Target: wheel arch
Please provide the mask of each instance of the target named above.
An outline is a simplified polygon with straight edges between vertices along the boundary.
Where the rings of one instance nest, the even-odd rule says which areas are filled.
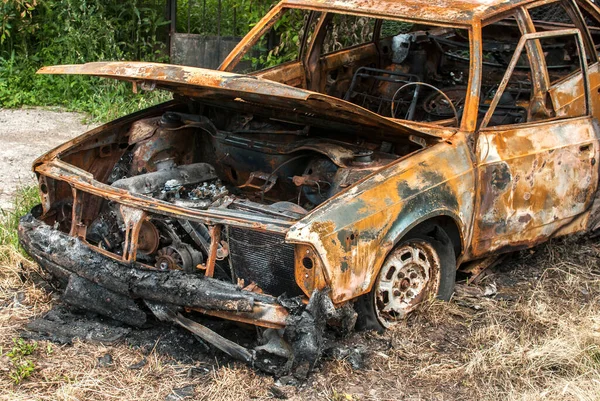
[[[465,242],[462,228],[464,227],[459,216],[448,210],[438,210],[425,215],[409,224],[405,225],[401,231],[395,233],[392,228],[390,238],[393,244],[392,248],[387,253],[391,252],[398,242],[408,235],[429,225],[437,226],[443,229],[451,240],[457,258],[460,256],[465,248]],[[394,225],[398,226],[399,224]]]
[[[459,217],[451,211],[447,210],[439,210],[423,216],[408,224],[404,224],[401,231],[390,230],[388,241],[392,243],[391,247],[386,247],[385,255],[379,258],[377,266],[373,269],[373,273],[370,285],[367,292],[371,291],[374,284],[388,255],[394,250],[400,241],[413,233],[425,229],[429,226],[438,227],[443,230],[451,242],[457,261],[465,248],[464,236],[462,228],[464,227]],[[433,236],[440,240],[437,236],[434,232]],[[394,226],[400,225],[400,222]]]
[[[418,238],[433,237],[437,242],[450,245],[447,256],[459,256],[464,248],[463,237],[461,233],[461,223],[457,216],[448,211],[441,211],[429,214],[413,222],[393,238],[393,245],[387,248],[384,257],[379,259],[381,263],[374,269],[370,287],[368,291],[355,299],[354,306],[358,313],[357,328],[364,330],[374,329],[381,332],[387,326],[376,317],[376,304],[371,295],[374,287],[378,280],[385,262],[390,254],[396,250],[403,239],[407,239],[414,235]],[[445,300],[449,300],[454,288],[456,270],[452,271],[450,280],[443,284],[443,274],[440,269],[440,284],[438,296]]]

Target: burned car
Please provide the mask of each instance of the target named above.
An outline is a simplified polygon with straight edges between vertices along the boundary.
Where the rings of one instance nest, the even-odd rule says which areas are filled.
[[[42,203],[21,220],[19,232],[22,245],[32,257],[66,287],[64,299],[131,324],[143,325],[149,308],[157,317],[179,323],[239,359],[254,362],[260,352],[278,356],[289,366],[311,365],[318,358],[324,324],[381,330],[398,321],[428,298],[451,299],[457,269],[564,235],[596,230],[600,226],[599,165],[600,67],[596,42],[600,43],[600,10],[590,1],[477,0],[424,2],[413,0],[284,0],[272,9],[236,47],[217,70],[144,62],[104,62],[41,68],[41,74],[81,74],[131,81],[135,89],[171,91],[173,100],[103,125],[49,152],[34,163]],[[252,350],[239,346],[191,319],[197,313],[261,327],[263,345]]]

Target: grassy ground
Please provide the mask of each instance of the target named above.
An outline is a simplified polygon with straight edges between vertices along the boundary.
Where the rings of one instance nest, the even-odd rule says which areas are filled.
[[[481,296],[461,285],[452,303],[429,303],[402,324],[384,334],[357,333],[342,341],[345,346],[365,352],[365,367],[354,371],[349,360],[329,358],[299,387],[280,385],[272,378],[222,358],[190,364],[180,363],[154,350],[145,352],[122,345],[108,346],[76,341],[73,345],[62,346],[48,342],[19,341],[19,334],[27,321],[48,311],[56,301],[56,296],[37,285],[37,267],[19,252],[15,234],[16,217],[36,201],[35,191],[22,191],[14,213],[3,213],[0,224],[0,400],[177,400],[190,393],[190,399],[204,400],[215,399],[223,400],[270,399],[276,396],[297,400],[475,400],[600,400],[600,243],[596,239],[582,238],[556,240],[530,251],[524,251],[509,258],[494,275],[487,278],[480,287],[497,290],[493,296]],[[113,362],[109,367],[100,365],[97,359],[108,353],[112,354]],[[145,358],[147,364],[136,371],[129,367]]]

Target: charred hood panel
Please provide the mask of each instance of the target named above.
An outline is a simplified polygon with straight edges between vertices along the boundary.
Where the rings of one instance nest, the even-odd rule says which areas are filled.
[[[171,91],[177,94],[202,99],[208,102],[217,101],[222,105],[229,104],[234,107],[253,106],[265,107],[282,111],[281,118],[293,121],[303,121],[328,127],[334,123],[351,131],[362,130],[370,130],[397,136],[406,136],[413,135],[426,139],[435,139],[440,138],[432,134],[418,131],[401,123],[397,120],[384,117],[349,102],[322,94],[251,76],[193,67],[157,63],[137,62],[98,62],[78,65],[69,65],[42,67],[38,74],[61,74],[98,76],[130,81],[148,87],[155,87]]]

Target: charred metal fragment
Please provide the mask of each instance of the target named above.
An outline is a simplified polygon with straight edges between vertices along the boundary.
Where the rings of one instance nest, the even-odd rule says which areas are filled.
[[[128,335],[133,329],[125,327],[119,327],[97,320],[88,319],[84,316],[71,313],[63,306],[59,305],[47,313],[42,317],[30,321],[26,326],[27,331],[22,334],[22,336],[39,340],[48,340],[63,344],[71,344],[75,338],[95,343],[110,344],[120,341]]]
[[[254,358],[253,353],[241,346],[221,336],[204,326],[196,322],[184,317],[171,306],[164,304],[158,304],[146,300],[146,304],[159,320],[172,322],[176,323],[197,335],[204,340],[212,344],[221,350],[234,358],[250,364]]]
[[[291,364],[294,375],[300,378],[305,378],[314,367],[316,363],[322,355],[324,347],[324,339],[323,335],[328,320],[338,317],[329,296],[329,289],[323,290],[315,290],[306,306],[302,305],[295,306],[290,302],[285,303],[290,309],[290,314],[287,320],[283,338],[290,344],[293,351],[293,359]],[[357,317],[354,314],[354,323]]]
[[[116,293],[73,274],[72,273],[61,299],[68,304],[82,309],[91,311],[136,327],[142,327],[146,322],[146,313],[139,308],[133,299],[124,295]]]
[[[118,180],[111,185],[114,187],[124,189],[133,193],[144,194],[150,194],[157,193],[169,183],[173,187],[180,187],[185,185],[198,183],[217,178],[213,167],[205,163],[198,163],[182,166],[167,165],[155,172],[148,173]]]

